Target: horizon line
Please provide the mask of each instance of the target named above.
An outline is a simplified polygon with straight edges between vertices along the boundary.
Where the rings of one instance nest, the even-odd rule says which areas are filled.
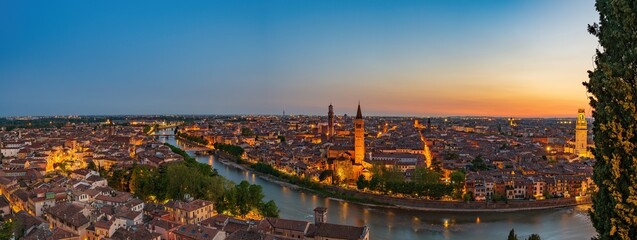
[[[314,117],[327,117],[327,115],[303,114],[246,114],[232,113],[226,114],[204,113],[167,113],[165,114],[82,114],[76,115],[72,114],[62,115],[49,115],[45,114],[41,115],[24,115],[0,116],[1,119],[18,118],[33,118],[37,117],[42,118],[58,118],[81,117],[151,117],[155,116],[159,117],[164,116],[243,116],[241,117],[250,116],[276,116],[280,117],[284,116],[293,117],[299,116]],[[572,118],[577,118],[576,114],[568,115],[559,116],[555,115],[551,116],[517,116],[513,115],[507,116],[500,115],[496,116],[492,115],[422,115],[418,116],[414,115],[364,115],[363,117],[400,118],[498,118],[498,119],[502,118],[506,119],[510,118],[519,119],[549,119]],[[341,114],[340,116],[345,116],[349,117],[354,115],[346,114]],[[587,118],[594,118],[591,116],[587,116]],[[335,114],[336,117],[340,115]]]

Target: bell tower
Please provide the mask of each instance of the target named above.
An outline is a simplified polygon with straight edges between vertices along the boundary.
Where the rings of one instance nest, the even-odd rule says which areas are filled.
[[[362,115],[361,108],[359,103],[356,117],[354,121],[354,133],[355,137],[354,138],[354,146],[355,164],[362,164],[364,160],[365,153],[364,130],[364,121]]]
[[[334,116],[333,107],[331,103],[330,104],[328,108],[328,138],[330,139],[333,137],[334,133]]]
[[[587,121],[585,115],[585,110],[583,109],[579,109],[578,111],[578,115],[576,123],[575,136],[575,153],[579,156],[587,156],[587,141],[588,137],[587,130]]]

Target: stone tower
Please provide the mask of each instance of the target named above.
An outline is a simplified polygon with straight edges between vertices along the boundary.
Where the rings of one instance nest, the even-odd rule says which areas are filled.
[[[587,131],[587,121],[585,115],[585,110],[583,109],[579,109],[578,111],[578,115],[576,123],[575,138],[575,154],[579,155],[580,156],[587,156],[587,140],[588,136]]]
[[[328,137],[331,138],[333,137],[334,133],[334,116],[333,107],[331,103],[328,108]]]
[[[355,164],[362,164],[364,159],[365,154],[364,129],[364,121],[362,115],[361,108],[359,103],[356,117],[354,121],[354,136],[355,134],[354,140],[354,144]]]

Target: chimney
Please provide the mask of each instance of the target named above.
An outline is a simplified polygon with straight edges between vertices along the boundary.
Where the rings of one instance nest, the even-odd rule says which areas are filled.
[[[315,224],[321,223],[325,223],[327,219],[327,208],[323,207],[316,207],[314,210],[314,214]]]

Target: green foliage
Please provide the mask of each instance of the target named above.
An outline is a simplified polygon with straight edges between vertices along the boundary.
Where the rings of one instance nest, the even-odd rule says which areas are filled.
[[[259,210],[261,214],[262,215],[266,217],[279,217],[279,210],[277,207],[276,203],[272,200],[269,201],[265,203],[260,206]]]
[[[413,181],[406,181],[402,172],[395,168],[387,168],[383,165],[374,165],[372,168],[372,177],[369,181],[368,185],[368,189],[384,192],[396,193],[425,196],[435,199],[440,199],[445,196],[450,196],[453,191],[453,186],[438,182],[439,175],[433,171],[427,170],[420,170],[419,176],[416,176],[417,180]]]
[[[320,191],[324,190],[320,184],[313,181],[312,182],[309,176],[301,177],[294,175],[287,174],[279,170],[268,164],[259,162],[250,165],[249,167],[255,171],[269,175],[283,180],[292,184],[302,186],[311,189]]]
[[[432,170],[422,167],[420,167],[415,169],[413,177],[413,181],[420,184],[432,184],[439,183],[440,181],[440,174]]]
[[[507,240],[518,240],[517,235],[516,233],[515,235],[514,229],[511,229],[511,231],[509,233]]]
[[[363,175],[360,175],[356,182],[357,188],[357,189],[361,190],[367,188],[369,184],[369,180],[368,182]]]
[[[373,175],[369,182],[369,188],[372,189],[376,190],[381,188],[382,186],[382,180],[380,176],[374,175]]]
[[[540,236],[537,234],[532,234],[526,239],[529,240],[541,240]]]
[[[255,135],[253,131],[249,128],[245,127],[242,127],[241,130],[241,135],[245,137],[255,136],[253,135]]]
[[[126,169],[114,168],[114,167],[105,172],[101,173],[101,176],[105,176],[107,180],[109,186],[116,190],[128,192],[130,190],[129,188],[130,172],[131,169]]]
[[[494,194],[492,198],[493,202],[503,201],[504,202],[508,202],[508,200],[506,196],[503,196],[498,194]]]
[[[244,150],[242,147],[234,145],[228,144],[215,143],[214,145],[215,149],[217,149],[221,151],[223,151],[235,157],[240,159],[244,152]]]
[[[470,193],[466,193],[462,195],[462,197],[463,201],[468,202],[472,200],[472,194]]]
[[[98,169],[95,163],[91,160],[92,161],[88,161],[87,165],[87,169],[95,171],[99,170]]]
[[[590,95],[590,104],[593,109],[593,133],[595,145],[593,152],[596,160],[593,179],[599,189],[593,196],[593,204],[590,214],[592,222],[598,233],[597,239],[637,239],[637,160],[637,79],[637,34],[637,6],[633,0],[597,0],[595,5],[600,17],[599,22],[589,26],[588,31],[597,37],[602,48],[596,51],[595,62],[595,69],[588,72],[589,81],[584,83]]]
[[[258,172],[259,172],[274,176],[275,177],[282,177],[283,175],[283,173],[270,165],[265,163],[259,162],[252,165],[251,166],[252,169]]]
[[[14,222],[10,220],[5,220],[0,227],[0,240],[8,240],[13,238],[14,228]]]
[[[236,185],[216,173],[209,165],[198,162],[184,151],[174,146],[167,144],[174,152],[183,156],[186,161],[162,165],[158,168],[140,165],[127,170],[117,169],[110,172],[109,185],[112,179],[118,190],[131,192],[141,199],[148,201],[163,201],[173,199],[181,199],[187,194],[194,198],[214,201],[217,212],[235,215],[245,215],[251,212],[258,212],[267,211],[262,215],[267,216],[278,215],[278,210],[274,202],[268,204],[263,202],[264,195],[261,186],[249,184],[246,180]]]
[[[322,182],[333,175],[333,170],[325,170],[321,172],[319,176],[319,181]]]
[[[456,170],[450,174],[450,178],[451,182],[454,186],[455,187],[460,187],[464,186],[466,174],[465,173],[463,170]]]
[[[475,171],[481,171],[488,170],[489,168],[489,166],[483,160],[481,155],[479,155],[471,162],[472,164],[472,169]]]

